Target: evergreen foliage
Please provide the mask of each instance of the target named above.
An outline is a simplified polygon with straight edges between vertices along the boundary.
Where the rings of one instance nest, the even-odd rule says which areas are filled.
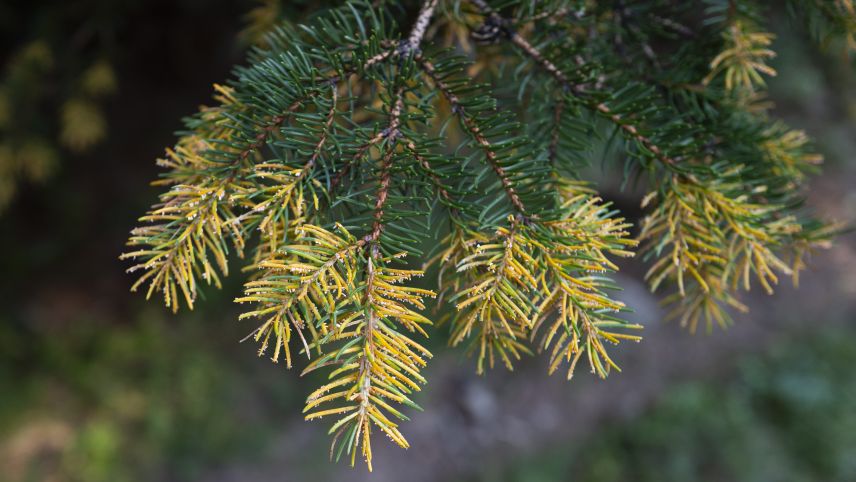
[[[535,350],[547,353],[551,373],[564,366],[569,379],[581,358],[601,378],[617,367],[608,350],[623,340],[639,341],[638,327],[621,319],[626,306],[614,298],[615,259],[632,256],[637,246],[648,264],[651,290],[668,289],[674,315],[689,327],[730,324],[727,307],[745,310],[738,293],[757,284],[770,293],[781,276],[797,278],[807,251],[828,241],[836,228],[807,216],[801,206],[804,180],[820,161],[805,134],[771,118],[763,98],[764,77],[776,74],[769,64],[773,36],[763,30],[765,2],[708,0],[702,14],[683,2],[643,0],[629,2],[428,0],[423,3],[350,1],[301,25],[283,24],[268,34],[226,85],[215,85],[215,105],[188,119],[178,141],[158,163],[167,170],[156,183],[166,189],[129,240],[132,271],[141,273],[134,287],[162,297],[168,308],[193,307],[205,284],[219,286],[232,254],[248,259],[245,292],[237,301],[248,306],[241,318],[259,322],[249,337],[259,342],[259,352],[291,366],[297,353],[310,359],[305,371],[326,370],[330,380],[306,398],[306,419],[332,416],[333,457],[363,458],[371,469],[371,434],[380,431],[402,447],[409,446],[398,426],[425,380],[419,372],[431,355],[420,343],[434,321],[425,308],[430,297],[451,308],[451,345],[467,344],[480,372],[499,363],[511,369],[515,360]],[[579,177],[601,138],[622,147],[625,180],[647,186],[646,214],[637,237],[615,208]],[[852,48],[855,16],[851,0],[788,2],[791,10],[819,40]],[[412,285],[432,265],[440,275],[435,292]],[[426,236],[439,240],[438,247],[425,254]]]

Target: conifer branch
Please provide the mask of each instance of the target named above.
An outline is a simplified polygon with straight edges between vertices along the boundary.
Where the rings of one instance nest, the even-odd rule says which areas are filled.
[[[407,47],[409,52],[417,52],[427,29],[431,21],[434,11],[440,0],[426,0],[423,4],[417,19],[416,20],[408,38]]]
[[[345,177],[349,174],[351,169],[361,161],[368,153],[370,149],[371,149],[382,141],[387,137],[387,132],[384,130],[375,135],[358,147],[353,155],[337,172],[330,182],[330,191],[334,192],[339,185],[344,181]]]
[[[533,306],[526,296],[538,283],[529,268],[537,263],[531,253],[532,247],[525,237],[518,236],[518,230],[525,229],[511,218],[509,228],[499,228],[492,239],[475,247],[472,254],[460,260],[457,267],[458,272],[475,271],[471,285],[454,296],[459,314],[453,326],[451,345],[459,344],[476,332],[478,337],[471,348],[478,351],[477,373],[484,373],[484,360],[492,369],[497,355],[509,370],[514,369],[511,358],[519,359],[522,353],[532,353],[523,342],[531,325],[529,315]]]
[[[400,133],[399,129],[400,125],[403,106],[403,92],[400,88],[390,114],[389,126],[384,134],[388,144],[386,148],[386,152],[382,159],[380,169],[379,182],[374,209],[372,229],[366,240],[374,245],[371,250],[371,257],[376,258],[379,256],[377,246],[378,241],[383,230],[383,226],[384,206],[387,200],[389,192],[391,180],[391,176],[390,172],[395,151],[395,144]]]
[[[495,24],[503,26],[506,37],[525,54],[544,69],[547,73],[554,77],[561,86],[588,107],[611,121],[628,136],[636,140],[665,165],[672,166],[678,164],[675,160],[665,154],[651,139],[639,132],[638,128],[625,120],[620,114],[614,112],[605,104],[589,97],[581,85],[572,82],[566,74],[526,39],[510,27],[511,22],[497,13],[483,0],[469,0],[482,13],[492,19]]]
[[[230,222],[236,217],[223,207],[221,201],[225,200],[243,165],[250,156],[265,146],[271,136],[313,93],[296,100],[281,114],[275,116],[263,126],[253,139],[232,157],[225,170],[229,174],[212,186],[205,186],[198,190],[189,186],[173,190],[165,196],[168,200],[140,220],[163,223],[135,229],[129,242],[131,246],[143,245],[151,248],[124,253],[119,259],[143,257],[149,258],[144,262],[133,266],[127,271],[147,270],[132,287],[132,292],[145,282],[149,282],[148,299],[155,290],[163,291],[166,306],[177,312],[179,304],[176,287],[180,288],[187,306],[192,309],[196,296],[197,284],[194,274],[202,264],[201,276],[210,283],[220,284],[219,278],[207,259],[207,251],[212,251],[220,270],[224,275],[228,274],[225,250],[222,243],[212,242],[225,228],[230,234],[236,248],[242,249],[244,242],[241,232]],[[178,154],[170,153],[174,158]]]
[[[475,120],[469,116],[457,97],[443,80],[437,74],[436,69],[432,63],[421,55],[417,55],[416,59],[423,70],[451,106],[453,112],[458,118],[466,131],[484,152],[486,161],[499,179],[509,200],[518,213],[528,219],[527,211],[513,183],[504,168],[499,165],[497,154],[491,143],[480,130]]]
[[[555,104],[553,110],[553,124],[551,134],[550,142],[548,150],[548,154],[551,165],[555,166],[559,149],[561,120],[566,107],[566,101],[561,97]]]
[[[395,268],[403,258],[418,255],[442,214],[451,228],[424,266],[439,262],[438,291],[453,301],[450,344],[468,343],[479,373],[499,363],[512,370],[515,360],[534,351],[545,352],[551,374],[564,365],[570,379],[582,359],[598,378],[618,369],[609,346],[641,339],[621,314],[629,308],[612,296],[617,257],[631,257],[639,241],[630,238],[628,222],[588,184],[578,178],[606,130],[621,135],[627,147],[625,180],[649,172],[652,192],[644,198],[640,253],[652,263],[646,277],[652,289],[674,285],[672,316],[690,328],[730,324],[726,308],[745,310],[736,293],[755,284],[770,292],[784,274],[796,279],[809,249],[828,244],[836,228],[798,212],[800,187],[820,160],[805,134],[772,119],[746,91],[760,91],[770,37],[750,19],[752,4],[742,3],[729,14],[727,3],[712,7],[705,31],[694,32],[666,17],[683,15],[676,3],[658,3],[640,17],[623,2],[590,11],[569,9],[568,2],[502,2],[502,15],[484,0],[468,0],[484,21],[469,32],[478,44],[506,40],[510,47],[470,50],[457,8],[442,8],[439,0],[424,0],[408,28],[401,30],[391,9],[399,3],[355,0],[316,17],[308,26],[276,28],[226,86],[216,86],[218,106],[202,109],[160,165],[170,170],[157,184],[169,188],[130,236],[131,256],[143,259],[130,269],[144,271],[132,288],[148,284],[149,294],[162,291],[167,307],[177,309],[180,296],[192,308],[200,279],[219,286],[231,247],[240,253],[260,231],[240,303],[252,304],[239,318],[259,321],[248,337],[259,343],[259,353],[293,366],[292,341],[309,360],[303,373],[329,369],[327,381],[307,396],[304,412],[307,421],[333,416],[331,458],[363,458],[372,469],[372,432],[381,432],[401,447],[409,447],[399,425],[425,381],[421,371],[432,354],[415,340],[433,322],[422,314],[433,291],[407,285],[425,271]],[[793,5],[821,16],[820,26],[852,36],[850,0],[826,8],[813,0],[788,0]],[[700,38],[710,30],[721,34],[722,52],[707,63],[711,45]],[[677,34],[689,40],[681,49],[658,51],[653,48]],[[641,82],[640,69],[658,67]]]
[[[428,159],[420,153],[415,143],[411,140],[407,140],[405,146],[410,154],[418,163],[429,177],[437,193],[450,207],[451,212],[456,215],[458,208],[454,207],[455,202],[447,188],[432,167]]]
[[[285,176],[275,173],[267,173],[268,168],[275,170],[282,169],[280,165],[268,163],[255,164],[256,175],[260,178],[273,180],[278,183],[270,189],[275,193],[263,201],[256,204],[244,214],[235,218],[233,222],[239,224],[246,221],[249,217],[260,214],[278,203],[285,207],[291,199],[295,190],[310,174],[315,167],[330,137],[338,106],[338,83],[331,83],[330,109],[326,117],[322,131],[309,159],[297,170],[288,172]],[[276,213],[274,210],[270,210],[257,228],[264,232]],[[291,210],[297,215],[302,214],[303,206],[298,201]]]

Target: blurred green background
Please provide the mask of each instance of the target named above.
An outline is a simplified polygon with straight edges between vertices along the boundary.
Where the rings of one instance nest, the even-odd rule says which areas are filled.
[[[158,174],[153,161],[172,140],[181,118],[208,100],[211,83],[223,80],[257,33],[278,16],[299,17],[313,3],[206,0],[87,0],[28,2],[9,0],[0,3],[0,332],[0,481],[157,481],[369,480],[366,471],[328,463],[324,424],[303,423],[300,413],[303,398],[314,383],[256,356],[254,346],[237,343],[252,327],[240,324],[232,300],[241,286],[236,276],[219,292],[211,290],[195,312],[176,315],[127,291],[132,281],[119,257],[129,228],[157,195],[146,183]],[[621,280],[636,320],[647,325],[644,343],[621,350],[619,361],[625,371],[603,382],[581,372],[571,384],[544,375],[544,360],[530,359],[511,375],[501,370],[479,378],[461,352],[444,348],[444,330],[434,332],[435,358],[428,372],[429,386],[418,400],[425,409],[406,428],[413,447],[406,452],[378,443],[373,480],[450,481],[854,481],[856,472],[856,238],[851,234],[841,237],[832,249],[816,254],[799,290],[783,286],[773,298],[757,294],[749,301],[752,311],[726,332],[692,336],[659,320],[662,313],[639,279],[643,266],[630,264]],[[809,203],[823,215],[852,223],[856,216],[856,79],[853,58],[818,50],[786,18],[775,18],[778,76],[769,83],[776,114],[815,137],[827,160],[824,173],[814,181]]]

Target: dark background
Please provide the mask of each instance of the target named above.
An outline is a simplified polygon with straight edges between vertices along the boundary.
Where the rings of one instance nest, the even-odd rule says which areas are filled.
[[[300,407],[313,382],[255,356],[255,346],[237,343],[252,327],[240,324],[232,300],[240,291],[240,276],[232,276],[222,291],[208,290],[196,311],[176,315],[128,290],[133,280],[119,260],[127,234],[158,193],[147,183],[159,174],[154,161],[173,140],[182,118],[210,99],[211,83],[224,81],[247,47],[246,16],[259,2],[197,0],[22,2],[0,2],[0,75],[6,76],[19,48],[38,38],[49,44],[55,60],[53,72],[27,88],[37,89],[39,101],[14,114],[13,127],[0,132],[0,147],[36,130],[45,139],[57,138],[60,104],[72,93],[76,76],[91,59],[106,58],[116,73],[118,93],[99,101],[106,124],[107,138],[84,153],[62,149],[51,175],[43,182],[22,181],[0,217],[0,481],[253,480],[368,480],[365,469],[328,464],[325,425],[301,421]],[[856,481],[856,380],[851,370],[856,363],[856,240],[851,233],[814,257],[798,291],[784,283],[772,298],[755,292],[750,298],[751,314],[738,316],[732,329],[694,336],[661,321],[662,312],[639,278],[645,267],[631,262],[621,280],[624,301],[637,308],[634,319],[646,325],[644,342],[618,350],[623,372],[601,382],[581,369],[572,383],[546,376],[544,359],[526,360],[513,374],[500,370],[478,378],[460,350],[444,348],[444,330],[436,330],[429,384],[418,400],[425,409],[403,428],[413,446],[405,452],[377,440],[374,480],[548,481],[701,480]],[[823,216],[851,222],[856,218],[856,97],[853,60],[836,52],[820,52],[785,18],[773,18],[779,76],[769,81],[775,114],[814,136],[827,159],[824,173],[813,181],[810,203]],[[283,15],[300,16],[304,2],[288,2]]]

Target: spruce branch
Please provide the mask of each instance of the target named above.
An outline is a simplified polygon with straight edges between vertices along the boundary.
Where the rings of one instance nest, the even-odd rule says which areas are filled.
[[[430,178],[440,198],[449,205],[453,213],[458,211],[453,198],[448,189],[444,184],[440,177],[432,167],[431,162],[419,150],[415,143],[411,140],[407,140],[405,147],[413,158],[416,159],[419,165]]]
[[[462,290],[452,298],[460,314],[454,324],[451,342],[455,346],[476,333],[476,340],[471,348],[478,351],[477,373],[483,373],[485,359],[492,369],[497,355],[509,370],[513,369],[512,358],[519,360],[521,353],[532,353],[524,343],[530,326],[531,303],[526,295],[535,288],[537,281],[529,269],[536,262],[531,253],[532,245],[523,237],[517,236],[521,223],[511,219],[511,228],[499,228],[493,238],[475,246],[472,254],[460,260],[457,266],[459,272],[474,271],[473,280],[468,288]]]
[[[484,0],[467,0],[472,9],[428,0],[399,28],[397,2],[356,0],[317,16],[307,26],[275,28],[225,86],[215,86],[217,103],[186,121],[187,130],[159,164],[169,170],[156,184],[168,189],[131,235],[129,256],[142,259],[130,269],[144,271],[132,289],[148,284],[149,293],[162,292],[168,308],[177,309],[180,297],[192,308],[202,281],[219,286],[231,251],[254,250],[244,270],[251,273],[237,302],[249,305],[239,318],[258,323],[246,339],[255,339],[260,353],[289,366],[306,363],[302,374],[324,370],[328,380],[307,396],[304,412],[307,421],[330,417],[331,458],[362,458],[372,470],[372,436],[381,433],[403,448],[409,445],[400,427],[425,381],[422,371],[432,354],[418,341],[435,322],[424,314],[429,297],[454,308],[449,320],[451,345],[468,344],[479,373],[500,364],[510,369],[525,353],[544,352],[550,374],[564,369],[570,379],[582,361],[601,379],[618,369],[611,346],[640,339],[637,324],[627,322],[611,276],[636,248],[651,265],[646,277],[653,291],[670,285],[671,315],[689,328],[731,324],[728,309],[745,310],[737,295],[756,284],[769,293],[785,274],[795,281],[809,251],[827,245],[837,230],[802,211],[801,187],[820,161],[806,134],[774,120],[759,100],[769,40],[753,2],[725,2],[708,10],[697,32],[678,22],[688,11],[668,1],[571,10],[568,2],[506,2],[496,11]],[[630,238],[630,223],[581,176],[591,158],[600,154],[602,136],[621,136],[625,152],[603,151],[624,162],[624,182],[648,179],[651,192],[641,201],[646,212],[638,239]],[[831,11],[810,0],[789,0],[789,4],[823,19],[819,24],[836,31],[852,13],[847,0],[837,0]],[[413,286],[411,281],[437,263],[437,291]],[[420,257],[425,245],[433,245],[420,270],[402,264]],[[678,36],[684,40],[669,50],[659,46]]]
[[[551,165],[555,166],[557,157],[559,152],[559,147],[561,136],[560,129],[562,117],[567,106],[564,99],[559,99],[555,104],[553,108],[553,123],[548,151],[548,154]]]
[[[408,38],[407,45],[407,53],[417,52],[424,37],[427,29],[431,21],[434,11],[440,0],[426,0],[423,4]]]
[[[146,261],[128,268],[129,273],[141,269],[146,271],[130,289],[134,291],[145,282],[149,283],[147,298],[155,291],[162,291],[166,306],[177,312],[179,304],[176,287],[180,288],[187,306],[192,309],[197,293],[196,272],[209,283],[220,285],[219,277],[208,259],[208,251],[212,253],[222,274],[228,275],[225,244],[216,240],[225,232],[230,235],[236,249],[240,250],[244,244],[243,234],[233,225],[236,218],[231,209],[223,205],[233,194],[240,183],[239,174],[244,168],[248,158],[266,145],[270,137],[313,93],[296,100],[282,113],[275,116],[264,124],[253,139],[228,155],[226,168],[217,168],[226,176],[210,185],[193,186],[179,184],[162,197],[164,202],[142,218],[141,222],[160,223],[135,229],[129,242],[129,246],[144,246],[148,248],[124,253],[120,259],[144,257]],[[205,164],[197,152],[180,148],[167,153],[177,166]]]
[[[376,259],[378,255],[377,244],[384,227],[383,221],[384,207],[389,193],[391,178],[390,172],[395,152],[395,145],[400,134],[399,130],[404,103],[403,98],[403,89],[398,89],[394,104],[389,116],[389,125],[384,133],[387,143],[386,152],[381,162],[379,178],[379,185],[377,190],[373,216],[372,230],[366,239],[372,245],[371,252],[371,257]]]
[[[451,106],[453,113],[457,116],[465,130],[484,152],[485,158],[493,171],[499,179],[510,202],[520,215],[528,218],[527,211],[508,174],[500,164],[496,150],[478,126],[476,120],[471,117],[447,83],[438,75],[435,67],[431,62],[420,55],[416,55],[416,59],[424,71]]]
[[[636,126],[624,119],[622,115],[614,112],[604,103],[598,101],[588,95],[582,85],[572,82],[568,76],[526,39],[510,27],[511,22],[497,13],[483,0],[468,0],[483,14],[490,18],[494,23],[503,27],[505,36],[527,56],[544,69],[549,75],[553,76],[563,89],[592,110],[602,115],[611,121],[624,133],[641,144],[659,160],[666,165],[673,165],[677,162],[665,154],[662,149],[649,138],[641,133]]]
[[[299,199],[303,196],[294,196],[296,190],[316,166],[331,136],[331,130],[336,117],[338,105],[338,87],[337,83],[331,83],[330,107],[318,140],[305,164],[295,170],[286,170],[284,175],[280,171],[283,166],[273,163],[259,163],[254,166],[256,176],[260,179],[267,179],[272,181],[276,184],[260,193],[263,197],[268,191],[274,194],[263,201],[257,203],[246,212],[233,220],[235,224],[245,223],[249,217],[267,212],[263,219],[258,225],[259,231],[266,231],[277,211],[271,207],[285,208],[292,203],[291,210],[297,217],[303,214],[303,204]],[[269,235],[272,240],[276,238]]]

